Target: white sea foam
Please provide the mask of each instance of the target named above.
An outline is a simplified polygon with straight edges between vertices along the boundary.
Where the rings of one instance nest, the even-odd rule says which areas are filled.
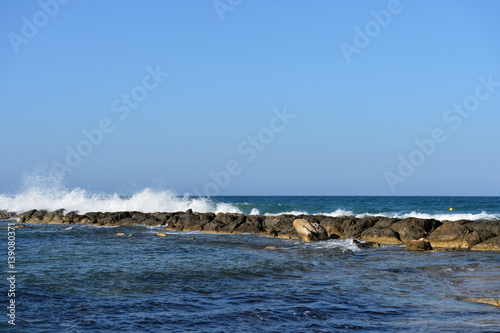
[[[207,198],[178,197],[172,191],[157,191],[147,188],[129,197],[122,197],[117,194],[110,195],[94,194],[79,188],[69,190],[62,185],[62,176],[40,176],[36,174],[25,176],[23,190],[19,193],[12,196],[0,194],[0,209],[19,213],[34,209],[51,211],[63,209],[67,212],[76,211],[82,214],[89,212],[139,211],[147,213],[156,212],[169,212],[184,211],[191,209],[196,212],[235,213],[242,213],[238,207],[227,203],[217,203]]]
[[[253,208],[250,213],[249,215],[260,215],[260,211],[258,210],[259,209]]]
[[[321,215],[323,215],[331,217],[350,216],[352,216],[355,214],[351,211],[341,209],[337,209],[336,211],[329,213],[325,213]]]
[[[435,219],[440,221],[449,220],[447,221],[469,220],[473,221],[482,220],[495,220],[500,219],[500,214],[489,214],[483,211],[484,212],[474,214],[472,213],[448,213],[434,214],[424,213],[413,211],[411,213],[401,214],[396,213],[378,214],[373,214],[365,213],[356,215],[357,218],[361,218],[369,216],[381,217],[400,218],[410,218],[431,219]]]
[[[304,211],[288,211],[286,212],[282,212],[274,214],[270,213],[266,213],[263,215],[267,216],[271,216],[288,215],[296,215],[294,216],[303,215],[309,215],[309,213]]]

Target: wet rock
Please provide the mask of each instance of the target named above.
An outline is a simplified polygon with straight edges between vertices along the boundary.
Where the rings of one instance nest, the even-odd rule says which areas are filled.
[[[353,217],[349,217],[344,220],[342,224],[343,232],[341,238],[360,238],[361,234],[367,229],[371,228],[378,222],[379,218],[375,217],[367,217],[359,219]]]
[[[261,216],[247,216],[246,221],[245,223],[238,226],[233,230],[233,233],[245,233],[262,234],[263,232],[263,224],[264,218]]]
[[[428,251],[432,250],[432,247],[430,242],[429,241],[422,238],[418,240],[413,240],[409,242],[406,246],[405,250],[408,251]]]
[[[465,236],[465,240],[468,244],[470,248],[471,248],[480,243],[484,242],[493,236],[492,235],[492,234],[487,232],[483,230],[478,231],[473,231],[468,234]]]
[[[353,241],[358,247],[363,248],[373,248],[380,247],[381,245],[380,243],[374,242],[361,242],[355,239]]]
[[[232,221],[228,223],[223,227],[221,228],[220,232],[234,233],[237,228],[242,225],[246,223],[247,218],[245,215],[241,214],[233,214],[235,215],[231,215],[231,217]],[[240,232],[235,232],[238,233]]]
[[[407,243],[427,236],[427,232],[422,228],[418,226],[408,225],[402,225],[395,231],[397,231],[402,242]]]
[[[263,224],[263,235],[289,239],[290,238],[299,238],[299,235],[296,230],[294,226],[294,222],[296,219],[296,217],[291,215],[280,215],[282,216],[270,217],[265,217]],[[318,225],[318,223],[311,222],[307,221],[313,225]],[[324,230],[321,226],[321,230],[325,231]]]
[[[376,242],[382,244],[402,244],[400,239],[399,234],[390,228],[376,227],[372,227],[367,229],[361,233],[361,239],[367,241],[372,242]]]
[[[329,238],[334,238],[334,237],[331,236],[336,236],[335,238],[339,238],[342,237],[344,229],[343,226],[344,218],[338,217],[324,217],[321,221],[320,223],[327,233]]]
[[[8,212],[4,210],[0,210],[0,220],[6,220],[12,218],[15,214],[11,212]]]
[[[418,228],[423,230],[427,233],[431,233],[443,224],[443,223],[434,219],[426,219],[410,218],[406,218],[397,221],[391,225],[391,229],[392,228],[399,233],[399,229],[403,227],[411,227]]]
[[[498,237],[491,238],[487,240],[472,247],[471,250],[480,251],[500,251],[500,236],[496,236]]]
[[[122,232],[118,232],[120,233],[117,233],[114,235],[119,236],[126,236],[126,234]]]
[[[156,235],[156,236],[161,237],[167,237],[167,235],[166,234],[162,232],[158,232]]]
[[[19,215],[20,221],[18,222],[25,223],[42,223],[42,222],[44,218],[47,213],[47,211],[43,210],[33,210],[26,212]]]
[[[297,219],[293,221],[293,226],[298,234],[300,239],[307,242],[325,240],[329,237],[326,232],[320,224],[316,223],[312,223],[304,219]]]
[[[429,235],[427,238],[433,248],[463,249],[469,249],[469,245],[465,239],[465,238],[469,232],[467,228],[458,222],[446,222]]]
[[[205,224],[209,222],[207,220],[198,214],[195,214],[191,212],[186,212],[185,214],[181,215],[178,221],[177,222],[178,225],[182,225],[183,226],[178,228],[179,230],[190,231],[199,231],[203,230]]]
[[[496,307],[500,307],[500,298],[467,298],[466,301],[479,303],[496,306]]]

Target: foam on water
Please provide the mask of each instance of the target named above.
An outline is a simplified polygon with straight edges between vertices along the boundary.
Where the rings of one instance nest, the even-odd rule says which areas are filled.
[[[170,191],[157,191],[147,188],[128,197],[122,197],[117,194],[110,195],[90,193],[83,189],[78,188],[69,190],[63,186],[62,175],[42,176],[35,174],[25,176],[23,190],[19,193],[12,196],[0,194],[0,209],[13,212],[20,213],[33,209],[52,211],[64,208],[66,212],[76,211],[82,214],[89,212],[139,211],[147,213],[158,212],[171,212],[184,211],[191,209],[196,212],[233,213],[242,213],[240,209],[232,204],[215,202],[207,198],[192,198],[188,196],[179,197]]]
[[[441,221],[447,220],[448,221],[469,220],[473,221],[484,220],[495,220],[500,219],[500,214],[489,214],[483,211],[484,212],[474,214],[472,213],[440,213],[434,214],[424,213],[413,211],[411,213],[401,214],[396,213],[388,214],[371,214],[367,213],[361,214],[356,215],[357,218],[361,218],[369,216],[381,217],[400,218],[410,218],[431,219],[435,219]]]

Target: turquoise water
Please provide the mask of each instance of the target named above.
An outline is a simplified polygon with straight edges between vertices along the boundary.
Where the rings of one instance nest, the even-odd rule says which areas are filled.
[[[500,328],[499,308],[467,301],[467,298],[500,297],[500,254],[493,252],[465,252],[409,253],[399,246],[388,246],[370,249],[357,249],[349,239],[310,243],[251,235],[227,235],[175,232],[167,232],[167,237],[156,237],[161,228],[133,227],[97,227],[82,225],[30,225],[16,230],[16,328],[7,323],[7,283],[0,297],[5,313],[0,323],[0,330],[8,332],[325,332],[340,332],[352,330],[379,332],[416,331],[499,332]],[[494,215],[500,212],[498,198],[463,198],[311,197],[217,197],[208,201],[215,207],[221,203],[246,211],[254,209],[270,214],[288,211],[306,211],[310,213],[334,212],[340,209],[357,214],[407,214],[413,211],[424,214],[485,214]],[[2,274],[7,278],[6,267],[7,229],[1,229],[4,269]],[[119,232],[134,235],[130,237],[115,236]]]

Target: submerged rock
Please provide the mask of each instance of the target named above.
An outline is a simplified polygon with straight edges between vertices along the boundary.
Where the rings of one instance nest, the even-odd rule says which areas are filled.
[[[467,298],[466,301],[479,303],[496,306],[496,307],[500,307],[500,298]]]
[[[308,242],[324,240],[328,239],[328,235],[324,229],[320,224],[316,223],[312,223],[304,219],[297,219],[293,221],[293,226],[298,234],[300,239]]]
[[[408,251],[428,251],[432,250],[432,247],[430,242],[429,241],[422,238],[418,240],[413,240],[409,242],[406,246],[405,250]]]

